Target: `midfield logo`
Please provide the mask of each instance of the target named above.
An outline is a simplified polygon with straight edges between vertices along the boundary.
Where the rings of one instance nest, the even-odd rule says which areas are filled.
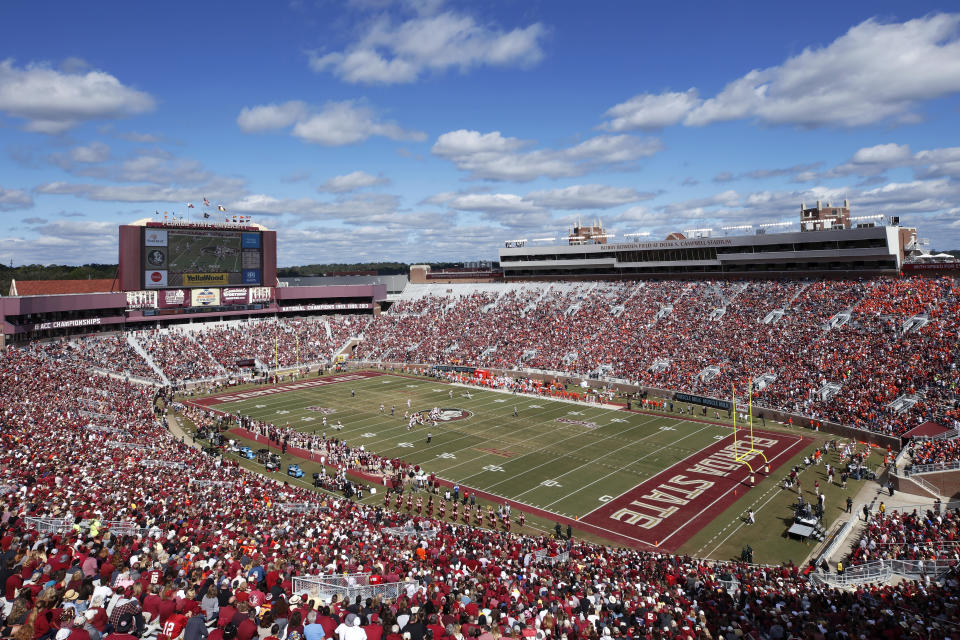
[[[438,422],[449,422],[468,418],[472,416],[472,412],[458,408],[440,408],[438,412],[434,413],[430,411],[426,410],[417,413],[422,416],[424,420],[435,420]]]
[[[599,426],[596,423],[588,421],[580,420],[576,420],[568,418],[559,418],[555,421],[567,424],[571,424],[575,425],[582,426],[588,429],[595,429]]]

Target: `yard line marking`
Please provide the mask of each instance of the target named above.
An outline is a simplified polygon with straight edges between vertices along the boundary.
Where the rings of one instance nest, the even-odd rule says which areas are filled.
[[[742,481],[734,484],[726,491],[708,505],[700,512],[694,515],[668,535],[659,541],[661,545],[672,537],[704,512],[710,509],[715,504],[731,492],[739,488]],[[796,439],[792,444],[786,447],[769,459],[772,461],[775,460],[786,453],[792,450],[798,444],[803,442],[804,438],[801,436],[791,436],[791,434],[782,434],[787,437],[795,437]],[[749,478],[749,474],[744,478]]]
[[[549,507],[568,498],[577,493],[597,483],[602,481],[611,476],[621,472],[634,464],[673,446],[677,443],[688,438],[701,433],[710,426],[708,425],[703,427],[656,450],[621,467],[617,470],[599,478],[587,484],[581,486],[569,494],[547,505]],[[709,444],[696,452],[691,453],[689,457],[698,453],[711,445]],[[659,473],[642,480],[645,482],[659,474]],[[617,449],[607,454],[608,455],[613,454]],[[679,422],[675,424],[681,424]]]

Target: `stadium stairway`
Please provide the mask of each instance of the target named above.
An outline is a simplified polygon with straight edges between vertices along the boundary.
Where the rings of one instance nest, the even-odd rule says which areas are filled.
[[[229,373],[206,349],[203,344],[197,341],[192,331],[187,331],[182,333],[185,338],[194,342],[200,347],[210,360],[220,372],[220,376],[229,377]]]
[[[153,370],[162,382],[164,386],[170,386],[171,384],[169,380],[160,367],[156,364],[136,338],[133,333],[127,333],[127,342],[144,360]]]

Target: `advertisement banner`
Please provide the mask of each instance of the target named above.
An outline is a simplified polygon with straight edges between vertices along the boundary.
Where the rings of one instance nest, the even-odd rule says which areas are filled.
[[[139,309],[151,307],[156,307],[157,303],[157,291],[130,291],[126,293],[127,309]]]
[[[192,306],[197,307],[205,307],[220,306],[220,289],[193,289],[191,292],[191,298]]]
[[[168,286],[168,274],[167,270],[146,270],[145,272],[144,283],[146,288],[160,288]]]
[[[167,230],[163,229],[156,229],[146,228],[144,234],[144,245],[148,247],[166,247],[168,244]]]
[[[187,292],[183,289],[167,289],[159,292],[157,303],[157,306],[161,308],[169,308],[185,306],[189,298]]]
[[[249,303],[269,303],[271,299],[271,287],[253,287],[249,289]]]
[[[245,249],[259,249],[261,246],[259,233],[242,233],[241,247]]]
[[[321,303],[319,304],[293,305],[283,306],[279,310],[283,312],[316,311],[351,310],[358,310],[373,309],[373,303]]]
[[[248,292],[247,288],[228,287],[221,290],[220,289],[221,303],[225,305],[240,305],[247,304],[248,296]]]
[[[717,409],[729,411],[731,408],[731,402],[729,401],[691,394],[683,393],[675,393],[674,401],[701,405]]]
[[[200,287],[224,285],[229,284],[227,273],[183,273],[183,286],[196,286]]]
[[[242,274],[242,280],[243,284],[250,284],[255,285],[260,284],[260,269],[243,269]]]

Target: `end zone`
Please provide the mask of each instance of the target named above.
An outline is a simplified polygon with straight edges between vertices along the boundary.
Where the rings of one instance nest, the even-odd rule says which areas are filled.
[[[813,440],[799,435],[754,431],[755,452],[734,452],[733,435],[728,436],[652,477],[581,518],[581,522],[608,529],[655,546],[672,553],[728,507],[749,488],[750,473],[744,464],[758,457],[762,465],[761,449],[769,461],[770,474]]]
[[[343,374],[320,378],[305,379],[264,387],[248,389],[236,392],[227,392],[195,399],[190,399],[189,403],[206,407],[243,400],[292,391],[314,388],[334,384],[361,380],[380,376],[388,374],[372,371],[365,371],[349,374]]]

